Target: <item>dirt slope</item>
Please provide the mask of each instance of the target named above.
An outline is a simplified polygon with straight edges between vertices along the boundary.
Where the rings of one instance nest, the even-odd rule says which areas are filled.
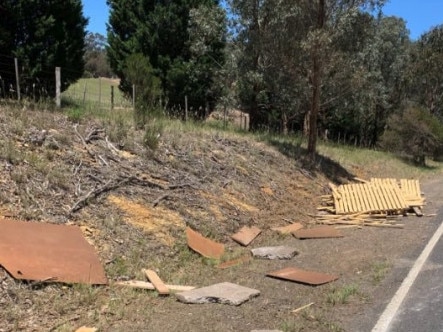
[[[261,296],[239,307],[215,304],[187,305],[177,302],[174,297],[160,298],[153,292],[121,288],[112,285],[108,287],[70,286],[55,284],[33,285],[15,281],[0,269],[0,331],[72,331],[83,325],[95,326],[102,331],[249,331],[255,329],[280,329],[286,331],[339,331],[347,325],[347,315],[363,308],[371,299],[372,290],[378,289],[394,258],[411,249],[407,245],[414,235],[400,230],[361,229],[345,230],[345,238],[316,241],[300,241],[291,236],[279,236],[269,228],[294,222],[311,223],[321,195],[326,193],[328,181],[341,182],[353,175],[325,158],[314,167],[306,168],[297,147],[257,142],[251,138],[215,130],[197,131],[185,127],[165,128],[161,134],[158,148],[153,152],[143,144],[143,132],[130,131],[122,133],[107,121],[90,120],[75,124],[62,114],[0,106],[0,214],[4,217],[54,223],[67,223],[81,226],[86,238],[96,249],[111,281],[143,278],[141,268],[156,269],[161,277],[170,284],[184,284],[204,286],[223,281],[229,281],[260,290]],[[248,254],[249,250],[233,242],[229,237],[243,225],[260,227],[263,231],[252,246],[288,244],[296,247],[301,253],[292,261],[271,261],[253,260],[231,269],[218,270],[215,261],[202,258],[187,248],[184,230],[187,225],[213,240],[226,244],[227,252],[222,261]],[[287,266],[294,266],[337,274],[341,278],[335,283],[315,288],[264,277],[267,272]],[[313,307],[293,315],[290,310],[315,301]],[[427,233],[409,218],[406,222],[411,228]]]

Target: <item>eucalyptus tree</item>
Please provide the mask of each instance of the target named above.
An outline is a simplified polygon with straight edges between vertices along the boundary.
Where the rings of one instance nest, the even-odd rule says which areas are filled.
[[[362,11],[372,11],[384,4],[384,0],[260,0],[231,0],[230,4],[240,26],[238,37],[244,44],[244,56],[240,83],[244,88],[241,97],[243,103],[250,114],[252,131],[260,128],[260,124],[266,124],[270,114],[276,111],[285,120],[287,113],[275,108],[274,103],[279,98],[285,106],[299,116],[304,113],[304,130],[308,136],[308,152],[313,158],[316,150],[320,110],[325,103],[322,93],[327,79],[332,83],[334,75],[341,76],[342,70],[333,71],[337,50],[334,42],[342,36],[351,36],[353,32],[349,27]],[[288,91],[286,99],[281,98]]]
[[[443,74],[442,70],[443,66],[443,24],[433,28],[421,36],[414,46],[409,74],[409,92],[413,100],[424,106],[433,114],[443,120]]]
[[[367,13],[360,13],[358,18],[352,22],[353,36],[345,35],[334,42],[337,57],[329,61],[333,66],[331,70],[338,73],[332,76],[325,76],[324,92],[326,103],[326,110],[323,121],[329,129],[330,137],[336,139],[340,137],[346,141],[366,146],[374,146],[382,133],[389,115],[397,109],[406,96],[404,73],[407,71],[409,56],[410,43],[407,29],[404,21],[400,18],[380,16],[375,17]],[[333,103],[327,103],[328,96],[332,96]],[[328,78],[332,77],[332,83]]]

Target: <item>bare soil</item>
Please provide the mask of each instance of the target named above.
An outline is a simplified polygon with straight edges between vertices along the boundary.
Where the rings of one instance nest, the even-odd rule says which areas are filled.
[[[372,169],[347,170],[331,160],[320,156],[315,165],[305,162],[301,148],[273,142],[263,143],[246,136],[214,130],[163,130],[158,147],[154,152],[143,144],[144,132],[132,129],[113,140],[116,128],[101,120],[83,120],[78,124],[71,123],[64,114],[0,105],[0,217],[79,225],[89,242],[96,248],[110,281],[110,286],[65,285],[56,283],[38,284],[16,281],[0,268],[0,331],[72,331],[83,325],[95,327],[102,331],[250,331],[256,329],[279,329],[283,331],[353,331],[359,319],[397,284],[386,277],[401,257],[412,256],[425,242],[436,226],[436,221],[428,217],[405,217],[405,229],[345,229],[343,238],[315,240],[299,240],[290,235],[280,235],[270,229],[297,221],[311,227],[321,195],[328,193],[327,182],[344,183],[354,177],[383,176],[383,170],[376,172]],[[237,307],[219,304],[188,305],[178,302],[174,296],[160,297],[153,291],[131,289],[112,285],[117,280],[144,280],[141,268],[155,269],[163,280],[170,284],[204,286],[227,281],[260,290],[261,295]],[[251,260],[234,267],[222,270],[215,267],[219,262],[201,257],[187,247],[184,229],[188,226],[208,237],[225,245],[227,249],[222,261],[248,255],[250,250],[235,243],[230,236],[244,225],[260,227],[263,231],[250,247],[288,245],[296,247],[300,254],[290,261]],[[313,287],[267,277],[265,273],[290,266],[339,275],[339,281],[317,287]],[[309,308],[294,314],[292,310],[313,302]]]

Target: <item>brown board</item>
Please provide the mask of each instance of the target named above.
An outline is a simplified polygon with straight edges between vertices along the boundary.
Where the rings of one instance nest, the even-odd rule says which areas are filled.
[[[232,239],[244,246],[248,246],[261,232],[261,230],[255,226],[249,227],[243,226],[238,232],[233,235],[232,234]]]
[[[319,226],[321,227],[317,227],[308,229],[301,229],[293,233],[296,238],[303,239],[327,238],[332,238],[343,237],[343,236],[340,231],[331,226]]]
[[[216,259],[220,259],[224,252],[224,245],[211,240],[203,236],[199,233],[195,231],[188,227],[186,230],[187,240],[188,246],[193,250],[205,257],[210,258]]]
[[[271,272],[266,275],[272,277],[297,282],[310,285],[319,285],[331,282],[338,279],[338,276],[321,273],[312,271],[308,271],[292,267],[288,267],[290,268],[285,268],[281,270]]]
[[[85,240],[81,231],[77,226],[58,225],[39,222],[29,222],[0,219],[0,263],[15,279],[58,282],[71,283],[104,284],[108,282],[103,268],[93,247]]]
[[[301,223],[295,223],[285,226],[270,228],[273,230],[278,232],[282,234],[288,234],[293,233],[304,227]]]

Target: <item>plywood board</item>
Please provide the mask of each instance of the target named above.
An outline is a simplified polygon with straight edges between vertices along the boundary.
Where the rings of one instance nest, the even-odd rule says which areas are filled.
[[[343,237],[342,233],[338,230],[333,227],[329,226],[319,226],[321,227],[316,227],[308,229],[301,229],[295,232],[294,235],[296,238],[303,239],[311,239],[330,238],[334,238]]]
[[[338,276],[311,271],[308,271],[292,267],[288,267],[290,268],[286,268],[268,273],[267,276],[273,277],[286,280],[312,285],[319,285],[331,282],[338,279]]]
[[[121,286],[151,290],[156,290],[155,286],[150,282],[143,281],[137,280],[130,280],[128,281],[119,281],[114,283],[114,285]],[[191,290],[197,288],[193,286],[171,285],[167,284],[166,287],[171,291],[186,291]]]
[[[233,235],[232,234],[232,239],[244,246],[248,246],[261,232],[261,230],[255,226],[249,227],[243,226],[238,232]]]
[[[270,228],[273,230],[278,232],[282,234],[288,234],[293,233],[304,227],[301,223],[295,223],[285,226]]]
[[[145,274],[148,279],[154,286],[157,291],[160,295],[167,295],[169,294],[169,290],[168,288],[163,282],[154,270],[144,269],[141,271]]]
[[[104,270],[94,249],[84,238],[81,230],[76,226],[59,225],[37,222],[29,222],[0,219],[0,264],[16,279],[70,283],[103,284],[108,283]]]
[[[224,245],[211,240],[203,236],[199,233],[195,231],[188,227],[186,230],[187,240],[188,246],[193,250],[205,257],[215,259],[220,259],[224,253]]]

